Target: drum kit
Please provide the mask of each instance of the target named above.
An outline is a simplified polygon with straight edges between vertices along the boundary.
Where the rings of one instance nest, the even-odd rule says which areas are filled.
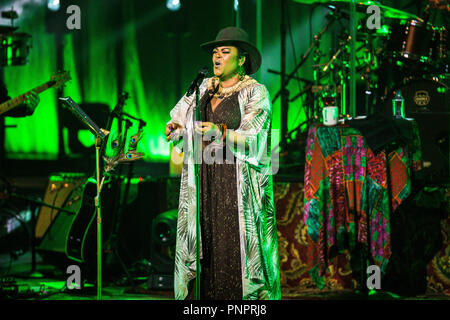
[[[356,1],[357,26],[356,31],[356,85],[357,103],[354,116],[370,115],[379,112],[392,114],[391,100],[399,90],[405,99],[405,114],[410,115],[420,111],[437,112],[449,112],[449,95],[448,88],[450,57],[449,58],[450,38],[448,28],[435,26],[428,21],[428,8],[424,13],[422,18],[410,13],[379,4],[373,1]],[[324,64],[319,63],[323,50],[317,48],[313,66],[315,75],[313,90],[316,94],[315,99],[320,105],[313,108],[313,113],[318,113],[320,107],[333,103],[340,106],[340,114],[348,114],[348,98],[350,54],[349,33],[344,27],[338,37],[341,40],[331,60]],[[319,2],[333,12],[340,19],[349,19],[348,11],[350,0]],[[372,6],[378,6],[383,25],[374,30],[367,27],[366,22],[370,14],[367,9]],[[329,99],[334,94],[335,99]],[[295,0],[300,3],[304,0]]]
[[[425,133],[435,130],[433,137],[422,136],[422,144],[434,144],[435,136],[448,136],[450,114],[449,75],[450,59],[449,55],[450,41],[448,26],[436,26],[429,22],[430,12],[434,14],[439,10],[426,8],[420,17],[414,14],[380,4],[374,1],[353,1],[355,10],[351,11],[350,0],[324,1],[293,0],[304,4],[322,6],[329,10],[327,26],[315,37],[315,50],[311,50],[313,58],[313,81],[306,83],[309,90],[303,103],[307,119],[287,135],[288,145],[294,144],[306,134],[299,131],[304,125],[320,119],[323,107],[331,105],[338,106],[340,114],[345,118],[358,118],[381,114],[388,117],[393,115],[392,101],[400,93],[403,99],[404,117],[416,119],[419,124],[419,130]],[[350,69],[351,56],[350,29],[352,11],[356,27],[355,51],[356,105],[353,113],[349,110],[350,100],[350,81],[352,73]],[[369,28],[368,21],[373,6],[377,6],[381,24],[375,28]],[[324,30],[333,32],[332,46],[320,40]],[[442,144],[437,151],[423,151],[423,153],[434,153],[436,158],[442,158]],[[433,115],[439,118],[434,129],[427,129],[432,121]],[[331,29],[332,20],[339,21],[339,25]],[[448,137],[444,144],[448,150]],[[425,116],[427,124],[421,124]]]
[[[448,30],[444,27],[437,27],[425,21],[416,19],[398,21],[392,24],[390,33],[385,45],[384,65],[380,65],[380,71],[386,75],[390,74],[386,70],[395,63],[397,67],[390,70],[399,71],[397,76],[385,79],[385,93],[380,97],[385,103],[390,104],[389,98],[395,90],[401,90],[405,100],[405,115],[411,115],[422,112],[449,112],[448,84],[445,83],[449,74],[449,38]]]

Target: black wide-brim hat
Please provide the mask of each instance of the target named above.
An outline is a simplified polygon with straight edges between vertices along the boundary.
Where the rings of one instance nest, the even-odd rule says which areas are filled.
[[[246,31],[240,28],[234,27],[227,27],[220,30],[217,35],[215,40],[201,44],[200,47],[205,50],[209,53],[212,53],[212,51],[215,47],[222,46],[230,45],[238,47],[247,53],[247,57],[244,66],[247,74],[253,74],[257,72],[260,67],[261,63],[261,55],[258,49],[249,41],[249,37]]]

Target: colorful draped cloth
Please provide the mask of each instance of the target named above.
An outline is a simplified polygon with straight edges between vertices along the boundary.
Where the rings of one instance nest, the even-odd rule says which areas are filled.
[[[315,272],[317,277],[322,277],[331,263],[333,257],[347,249],[351,253],[358,248],[367,248],[369,263],[378,265],[382,273],[384,273],[391,254],[390,245],[390,212],[394,211],[411,192],[411,170],[419,170],[421,166],[421,156],[420,141],[416,122],[402,123],[409,128],[411,142],[387,154],[384,150],[375,155],[358,129],[345,125],[329,127],[318,124],[311,126],[308,132],[305,169],[304,219],[310,238],[319,245],[319,254],[310,272]]]

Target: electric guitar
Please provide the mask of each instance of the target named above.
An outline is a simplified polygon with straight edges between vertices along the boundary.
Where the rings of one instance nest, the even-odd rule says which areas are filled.
[[[47,90],[51,88],[59,88],[63,86],[67,81],[72,80],[68,71],[63,71],[51,76],[50,80],[34,88],[27,92],[5,102],[0,104],[0,115],[24,103],[27,98],[26,97],[30,92],[34,90],[38,94]]]

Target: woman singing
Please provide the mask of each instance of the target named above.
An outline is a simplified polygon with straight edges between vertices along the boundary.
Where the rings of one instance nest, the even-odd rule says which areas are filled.
[[[271,106],[268,90],[248,75],[257,72],[261,63],[261,56],[257,48],[249,42],[247,33],[240,28],[228,27],[220,31],[215,40],[201,45],[212,57],[214,77],[205,79],[199,87],[202,119],[194,124],[192,118],[196,95],[184,96],[170,112],[171,119],[166,127],[165,133],[168,140],[173,140],[177,148],[183,144],[184,158],[180,192],[175,263],[175,299],[194,299],[196,288],[196,236],[196,191],[192,151],[193,136],[200,136],[202,143],[202,160],[199,166],[200,178],[200,277],[200,299],[205,300],[280,299],[279,264],[270,154]]]

